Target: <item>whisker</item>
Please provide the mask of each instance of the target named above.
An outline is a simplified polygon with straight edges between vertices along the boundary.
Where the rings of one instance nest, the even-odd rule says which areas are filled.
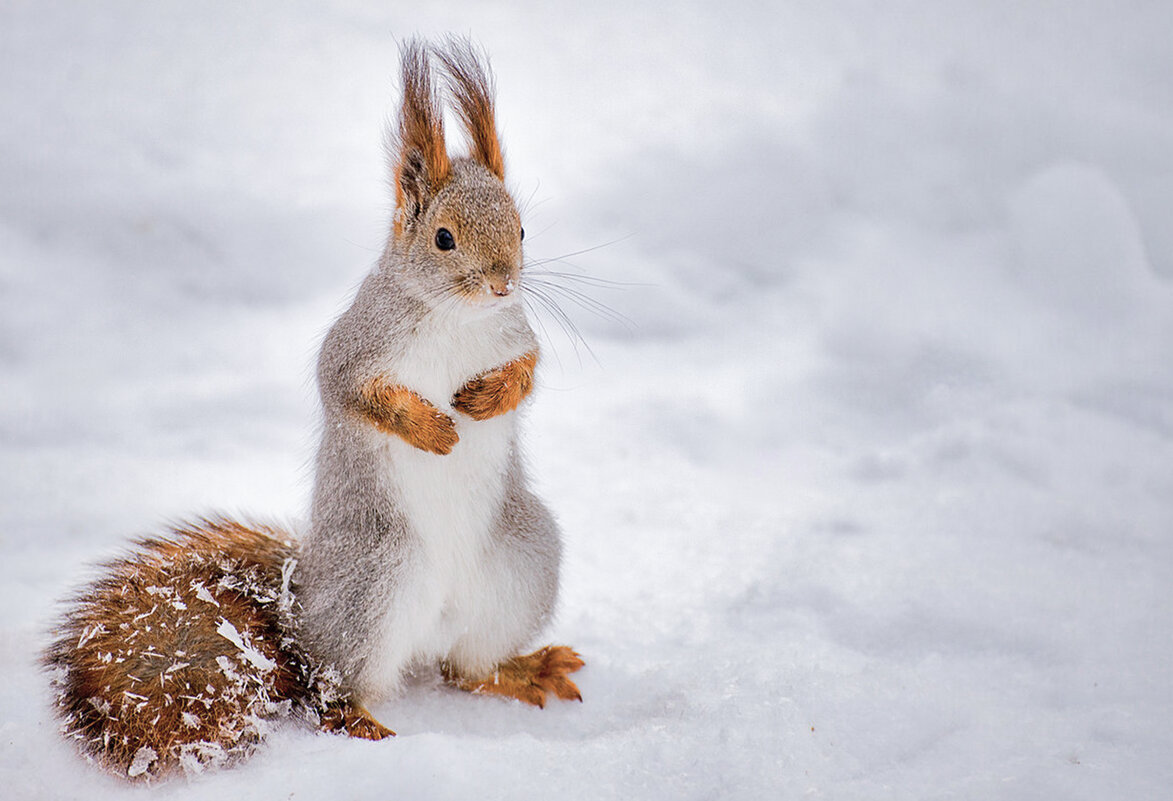
[[[550,337],[549,332],[543,320],[544,315],[535,308],[534,298],[522,293],[521,298],[523,304],[529,313],[529,317],[534,320],[540,329],[543,337],[546,341],[552,341]],[[562,368],[563,364],[557,348],[551,348],[560,368]]]
[[[536,240],[538,240],[545,234],[555,226],[552,223],[536,231],[527,231],[526,238],[526,243],[531,244]],[[543,200],[537,203],[535,207],[540,206],[547,201]],[[528,214],[529,209],[525,210]]]
[[[581,309],[598,317],[618,324],[629,330],[638,327],[633,320],[590,294],[587,290],[603,288],[612,289],[647,285],[615,281],[558,269],[552,269],[550,265],[563,265],[578,269],[569,259],[602,249],[631,238],[634,233],[590,247],[584,248],[555,257],[525,260],[522,272],[525,307],[533,313],[544,334],[548,337],[548,330],[540,318],[547,316],[552,318],[570,342],[581,364],[584,349],[598,365],[599,358],[584,336],[573,318],[559,303],[559,299],[570,301]]]
[[[527,196],[525,200],[519,203],[519,211],[523,216],[534,208],[533,203],[534,198],[541,187],[541,183],[540,179],[537,179],[533,191]],[[546,201],[543,200],[538,203],[539,206]]]
[[[542,276],[538,276],[532,283],[544,290],[558,293],[581,308],[601,318],[617,323],[630,330],[639,327],[633,320],[605,303],[575,288],[561,285],[555,282],[542,280]]]
[[[560,261],[565,259],[582,255],[614,245],[632,238],[635,234],[627,234],[627,235],[593,246],[576,251],[571,252],[549,259],[544,260],[545,262],[552,261]]]
[[[572,319],[547,292],[548,287],[535,286],[531,285],[525,289],[528,295],[537,301],[540,305],[561,327],[581,361],[581,356],[578,345],[580,343],[596,362],[600,363],[596,354]]]
[[[450,318],[457,314],[463,299],[461,295],[461,281],[458,277],[438,287],[429,290],[424,293],[422,299],[432,307],[430,313],[438,322],[445,323]]]
[[[618,281],[574,273],[547,269],[545,265],[550,263],[563,262],[562,258],[551,258],[527,263],[526,267],[530,274],[554,277],[558,279],[605,288],[649,287],[654,285],[646,283]]]
[[[552,310],[548,301],[534,297],[538,302],[538,308],[531,306],[530,308],[536,311],[535,317],[540,320],[542,316],[549,316],[557,322],[559,328],[570,343],[575,353],[578,363],[582,365],[582,354],[580,348],[580,344],[597,360],[590,348],[573,324],[561,318],[556,311]],[[548,335],[548,331],[543,324],[543,330]],[[555,353],[558,354],[558,349],[554,349]],[[558,360],[562,365],[560,356]]]

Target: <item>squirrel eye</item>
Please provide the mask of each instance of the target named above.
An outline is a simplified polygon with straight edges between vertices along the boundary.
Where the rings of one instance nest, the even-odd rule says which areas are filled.
[[[521,227],[520,232],[520,240],[524,241],[525,235],[525,229]]]
[[[439,228],[436,233],[435,239],[435,243],[438,249],[446,251],[454,249],[456,245],[454,238],[450,231],[445,228]]]

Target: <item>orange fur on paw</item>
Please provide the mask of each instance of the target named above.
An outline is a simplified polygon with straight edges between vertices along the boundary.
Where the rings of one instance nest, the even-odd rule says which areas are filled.
[[[467,382],[455,395],[452,400],[453,407],[477,420],[485,420],[514,410],[533,389],[533,377],[538,357],[536,350],[516,360],[477,376]]]
[[[330,707],[321,716],[321,730],[375,741],[394,736],[395,732],[385,726],[375,719],[372,714],[361,705],[346,701]]]
[[[373,379],[362,388],[360,410],[371,423],[382,432],[398,436],[412,446],[422,450],[441,455],[450,453],[459,439],[452,419],[413,391],[401,386],[387,384],[381,379]]]
[[[460,689],[477,694],[494,694],[514,698],[539,707],[544,707],[547,693],[563,700],[582,700],[581,693],[568,675],[582,667],[585,663],[576,652],[565,646],[547,646],[531,654],[512,658],[500,664],[492,674],[484,678],[472,679],[450,676],[450,680]]]

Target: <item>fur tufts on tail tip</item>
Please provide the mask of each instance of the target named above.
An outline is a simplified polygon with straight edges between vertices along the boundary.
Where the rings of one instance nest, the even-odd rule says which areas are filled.
[[[130,555],[108,565],[102,576],[74,598],[42,658],[56,689],[55,705],[66,735],[77,741],[85,755],[113,772],[134,779],[147,779],[180,768],[189,773],[229,763],[251,752],[277,720],[316,706],[311,688],[322,684],[294,643],[289,579],[294,562],[294,542],[282,531],[217,518],[174,528],[168,536],[141,540]]]

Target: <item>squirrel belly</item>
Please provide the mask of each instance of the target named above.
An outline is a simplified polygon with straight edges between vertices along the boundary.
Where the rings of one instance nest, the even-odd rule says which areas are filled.
[[[520,651],[544,626],[554,608],[561,545],[553,519],[538,500],[525,490],[521,466],[506,430],[514,427],[511,416],[475,424],[478,429],[492,429],[479,438],[465,436],[450,456],[430,458],[425,466],[419,454],[398,454],[409,458],[388,458],[387,467],[403,505],[412,548],[374,634],[372,654],[354,684],[360,698],[383,699],[396,690],[402,671],[412,663],[441,661],[462,675],[481,675]]]
[[[225,764],[251,752],[275,720],[297,709],[310,710],[324,697],[312,690],[319,681],[293,636],[289,579],[295,561],[294,544],[283,531],[219,519],[173,529],[168,536],[140,541],[132,555],[108,565],[105,574],[72,601],[54,641],[43,656],[56,690],[56,705],[66,734],[77,741],[86,755],[114,772],[132,778],[156,776],[180,765],[188,772]]]
[[[439,411],[452,416],[460,441],[445,455],[428,452],[376,427],[323,394],[326,418],[318,458],[312,516],[295,579],[299,599],[303,602],[302,632],[306,642],[346,676],[347,686],[364,703],[374,703],[394,694],[406,669],[413,664],[443,662],[467,677],[484,674],[514,655],[534,637],[551,614],[556,597],[561,538],[551,515],[528,490],[517,442],[517,414],[511,411],[481,421],[454,409],[451,401],[470,379],[536,351],[536,341],[518,308],[505,308],[496,316],[425,318],[394,334],[401,347],[372,368],[414,388]],[[351,364],[345,345],[357,340],[346,332],[367,303],[375,303],[387,293],[366,297],[364,285],[354,303],[359,313],[343,315],[327,338],[322,355],[324,389],[337,363]]]

